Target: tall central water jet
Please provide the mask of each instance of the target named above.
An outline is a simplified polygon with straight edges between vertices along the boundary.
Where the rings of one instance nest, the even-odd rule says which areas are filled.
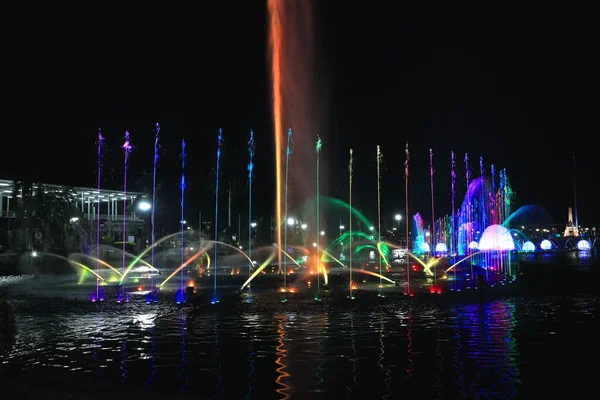
[[[126,259],[127,227],[126,223],[127,205],[127,178],[129,157],[132,147],[130,143],[130,135],[127,130],[124,137],[125,141],[123,145],[124,153],[124,181],[123,190],[124,194],[123,215],[122,250],[122,273],[124,274],[126,270]],[[124,281],[121,281],[122,290],[122,294],[117,296],[117,302],[127,301],[125,290],[125,285]]]
[[[154,150],[153,161],[153,176],[152,197],[151,220],[151,265],[154,265],[155,243],[155,218],[156,196],[156,184],[157,164],[159,156],[159,140],[160,126],[158,122],[156,123],[155,132]],[[151,289],[154,290],[154,276],[155,275],[151,274]],[[157,299],[153,299],[156,301]]]
[[[377,145],[376,154],[377,159],[376,160],[377,186],[377,207],[378,229],[378,243],[381,243],[381,189],[380,185],[381,175],[381,167],[382,155],[379,144]],[[382,290],[381,292],[382,284],[382,255],[380,250],[379,255],[379,272],[380,276],[379,281],[379,291],[378,296],[383,297]]]
[[[284,174],[285,130],[289,127],[293,129],[295,146],[293,159],[290,160],[289,170],[294,179],[288,183],[288,206],[292,208],[305,200],[314,190],[314,134],[322,131],[320,124],[323,113],[322,96],[315,96],[316,89],[321,87],[315,67],[315,34],[311,1],[268,0],[269,24],[269,40],[271,68],[273,112],[276,189],[275,207],[276,211],[276,225],[277,259],[279,267],[283,266],[283,238],[286,221],[283,220],[284,199]]]
[[[185,140],[182,140],[181,145],[181,168],[180,191],[180,213],[181,218],[180,222],[181,234],[181,246],[180,253],[181,251],[180,265],[183,265],[185,261],[185,245],[184,240],[185,224],[186,222],[184,218],[184,203],[186,182],[185,177],[186,153],[186,144]],[[185,294],[184,271],[182,268],[180,273],[181,277],[179,297],[179,302],[186,302]]]
[[[253,169],[254,165],[253,163],[255,152],[255,146],[253,130],[250,130],[250,134],[248,142],[249,162],[247,166],[248,178],[248,252],[249,262],[248,273],[249,279],[252,274],[253,263],[252,260],[252,230],[253,226],[252,219],[252,189]],[[249,295],[248,300],[251,301],[250,293],[251,289],[250,283],[248,285],[248,293]]]
[[[98,207],[97,211],[96,232],[96,274],[98,274],[99,267],[100,253],[100,203],[101,174],[102,164],[102,156],[103,136],[101,131],[99,128],[98,132],[97,153],[97,201]],[[96,295],[93,301],[103,301],[105,297],[100,295],[100,289],[99,287],[100,283],[99,279],[96,279]]]
[[[216,170],[215,189],[215,216],[214,239],[216,243],[218,241],[218,227],[219,183],[220,163],[222,143],[223,143],[222,129],[219,127],[217,142]],[[219,302],[217,295],[217,271],[218,266],[217,261],[217,247],[215,243],[214,251],[214,255],[213,290],[213,296],[211,300],[211,304],[215,304]]]

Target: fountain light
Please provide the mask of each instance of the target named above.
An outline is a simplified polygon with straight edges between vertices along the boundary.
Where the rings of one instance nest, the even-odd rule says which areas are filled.
[[[143,212],[151,210],[152,206],[150,202],[146,201],[140,201],[138,204],[138,210]]]
[[[590,242],[584,239],[577,241],[577,246],[578,250],[584,251],[586,250],[590,250],[591,247]]]

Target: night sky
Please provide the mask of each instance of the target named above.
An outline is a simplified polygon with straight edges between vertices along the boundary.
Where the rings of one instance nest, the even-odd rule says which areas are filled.
[[[404,208],[403,149],[408,139],[411,153],[411,210],[430,216],[428,150],[434,151],[436,214],[450,212],[450,150],[455,150],[460,183],[464,175],[464,153],[468,151],[476,177],[481,156],[486,167],[506,168],[516,195],[516,205],[537,204],[548,210],[557,224],[566,222],[567,207],[572,206],[573,153],[577,161],[579,220],[583,226],[600,223],[600,213],[593,208],[598,174],[596,101],[598,64],[591,12],[568,3],[547,5],[540,1],[437,1],[373,2],[313,1],[316,72],[319,82],[306,82],[319,90],[313,101],[323,114],[318,132],[293,134],[323,137],[327,194],[347,199],[347,148],[355,148],[357,205],[370,217],[376,216],[375,149],[379,143],[384,153],[383,206],[387,217]],[[88,4],[74,2],[16,11],[1,21],[2,60],[0,64],[1,178],[11,179],[29,178],[54,183],[95,186],[95,134],[100,127],[106,138],[103,187],[121,188],[123,133],[128,129],[132,138],[131,170],[140,190],[150,182],[143,177],[152,167],[153,126],[158,121],[161,125],[160,181],[165,203],[176,208],[179,170],[179,144],[184,137],[188,144],[188,213],[214,208],[214,170],[217,130],[221,126],[225,139],[222,182],[232,182],[235,209],[245,210],[248,129],[256,131],[256,214],[270,215],[274,196],[271,94],[268,61],[266,0],[225,2],[189,1],[141,3],[135,7],[107,2]]]

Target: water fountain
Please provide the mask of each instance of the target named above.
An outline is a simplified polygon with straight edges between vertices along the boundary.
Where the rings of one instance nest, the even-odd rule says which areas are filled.
[[[180,190],[180,222],[181,246],[180,250],[181,254],[180,261],[181,261],[180,265],[183,265],[185,261],[185,244],[184,240],[185,226],[186,222],[184,216],[184,206],[186,182],[185,177],[186,155],[186,144],[185,140],[182,140],[181,145],[181,167]],[[177,296],[177,302],[178,304],[186,302],[184,275],[184,270],[182,269],[180,273],[181,275],[181,283],[179,292]]]
[[[160,126],[157,121],[155,129],[154,151],[153,158],[153,175],[152,186],[151,231],[151,265],[154,265],[155,259],[155,220],[156,198],[156,182],[157,166],[159,155],[159,142]],[[152,274],[151,279],[151,291],[148,296],[147,302],[153,301],[154,303],[158,302],[158,296],[155,290],[154,277]]]
[[[252,255],[252,231],[253,227],[252,216],[252,185],[253,175],[255,148],[254,136],[254,132],[250,129],[250,134],[248,142],[249,162],[247,166],[248,178],[248,255],[250,259],[248,269],[248,276],[250,277],[252,273],[253,266]],[[251,302],[251,287],[252,286],[248,285],[248,301]]]
[[[122,239],[123,242],[122,247],[122,265],[123,275],[125,274],[126,268],[126,259],[125,252],[126,254],[127,232],[127,178],[129,157],[132,147],[130,143],[130,135],[127,130],[125,133],[125,141],[122,147],[124,151],[124,177],[123,190],[125,199],[123,203],[123,221],[122,230],[123,228]],[[121,280],[121,291],[117,293],[117,303],[126,302],[129,300],[125,289],[125,282]]]
[[[221,152],[223,141],[222,130],[223,129],[219,128],[217,140],[216,167],[215,174],[216,172],[215,181],[215,225],[214,230],[215,242],[219,241],[218,240],[218,221],[219,199],[219,180],[220,166]],[[214,263],[213,282],[213,296],[211,300],[211,304],[217,304],[219,301],[217,294],[217,274],[218,270],[217,257],[217,248],[215,245],[214,254],[214,258],[213,265]]]

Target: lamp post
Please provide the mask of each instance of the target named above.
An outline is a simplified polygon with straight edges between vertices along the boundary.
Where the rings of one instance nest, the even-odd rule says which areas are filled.
[[[401,214],[396,214],[395,217],[394,217],[397,222],[397,226],[399,230],[400,227],[400,222],[402,218]]]

